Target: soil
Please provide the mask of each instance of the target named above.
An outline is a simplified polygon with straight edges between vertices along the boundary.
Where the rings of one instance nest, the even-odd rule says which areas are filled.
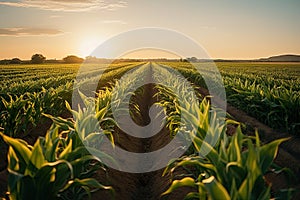
[[[185,195],[193,190],[190,188],[182,188],[168,196],[161,197],[162,193],[167,190],[170,185],[170,177],[168,176],[162,177],[164,169],[146,173],[128,173],[109,168],[108,171],[108,178],[103,181],[103,174],[98,176],[101,182],[105,182],[112,186],[115,190],[115,199],[130,200],[138,200],[175,199],[184,199]],[[115,129],[115,135],[118,140],[115,144],[127,151],[143,153],[146,152],[151,152],[159,149],[163,147],[171,141],[169,130],[165,126],[161,131],[154,136],[149,138],[138,138],[130,136],[119,129]],[[149,112],[149,108],[157,101],[153,96],[156,92],[153,84],[148,84],[143,86],[144,94],[143,96],[134,96],[136,97],[132,100],[139,105],[141,115],[132,117],[136,123],[142,126],[148,125],[150,123]],[[110,193],[105,191],[99,191],[93,194],[92,199],[110,199],[112,198]],[[182,171],[178,171],[175,173],[180,174],[185,173]],[[149,78],[151,78],[151,74],[149,74]],[[137,159],[135,162],[139,162]]]

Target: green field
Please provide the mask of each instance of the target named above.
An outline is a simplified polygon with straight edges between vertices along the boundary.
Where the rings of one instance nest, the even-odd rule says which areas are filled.
[[[227,102],[236,107],[244,111],[255,118],[271,127],[281,131],[299,135],[300,101],[300,67],[298,63],[241,63],[225,62],[216,64],[222,76],[224,85],[226,90]],[[180,71],[194,83],[202,87],[206,87],[201,74],[195,73],[190,64],[172,63],[171,65]],[[205,64],[194,64],[201,69],[203,65],[203,73],[209,72],[209,69],[205,69]]]
[[[143,124],[151,123],[145,115],[153,102],[146,99],[156,99],[155,104],[161,107],[166,116],[166,126],[163,134],[172,139],[179,130],[184,132],[183,136],[192,141],[191,146],[185,147],[186,153],[181,157],[170,161],[167,167],[157,176],[169,181],[162,187],[163,191],[158,194],[171,199],[178,189],[184,186],[191,188],[184,196],[191,199],[269,199],[274,197],[291,198],[294,185],[289,185],[281,190],[275,190],[266,178],[266,174],[284,172],[291,175],[292,171],[277,165],[273,162],[278,152],[278,146],[287,139],[280,139],[264,144],[259,138],[259,132],[254,132],[250,135],[245,135],[238,119],[228,115],[225,111],[210,105],[208,98],[198,92],[193,96],[185,84],[183,78],[168,76],[168,71],[175,69],[187,79],[194,89],[208,87],[202,77],[193,66],[199,67],[203,73],[214,79],[210,68],[203,63],[167,62],[163,63],[128,62],[112,64],[86,64],[87,69],[81,76],[86,77],[79,83],[75,81],[80,64],[5,65],[0,65],[0,118],[1,136],[0,145],[5,149],[8,144],[8,163],[1,161],[8,170],[9,174],[6,191],[11,199],[75,199],[87,198],[91,192],[98,189],[112,191],[101,195],[106,198],[120,197],[122,191],[118,194],[118,185],[106,181],[103,177],[115,176],[109,172],[99,180],[95,175],[101,170],[105,171],[109,168],[101,161],[110,157],[97,149],[97,145],[102,145],[103,137],[108,137],[112,145],[130,145],[122,143],[122,131],[117,131],[117,125],[112,114],[111,105],[121,106],[125,98],[133,93],[127,90],[135,82],[143,81],[141,77],[148,77],[159,82],[168,83],[168,87],[159,84],[139,88],[130,101],[131,110],[130,114],[134,121]],[[268,63],[216,62],[226,91],[227,103],[244,112],[275,130],[295,137],[299,137],[300,117],[300,63]],[[95,97],[81,97],[86,108],[79,107],[76,111],[71,108],[73,90],[91,80],[95,80],[98,86]],[[35,139],[34,144],[27,144],[26,137],[35,130],[40,137]],[[49,130],[44,132],[40,129],[50,118],[53,122]],[[211,151],[203,158],[198,153],[203,145]],[[207,136],[211,138],[221,138],[212,146],[205,140]],[[235,134],[227,134],[228,125],[235,126]],[[120,79],[125,73],[133,69],[137,69],[124,78]],[[180,87],[181,95],[172,92]],[[95,127],[101,125],[101,132],[96,132]],[[116,98],[114,91],[115,87],[119,91]],[[103,73],[99,82],[99,72]],[[225,125],[219,122],[226,119]],[[132,179],[138,178],[134,174]],[[199,103],[196,97],[200,97]]]

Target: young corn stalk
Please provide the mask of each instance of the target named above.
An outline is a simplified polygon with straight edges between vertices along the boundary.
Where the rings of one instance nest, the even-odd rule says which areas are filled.
[[[40,137],[33,146],[28,145],[26,142],[20,139],[15,139],[7,136],[2,133],[0,135],[9,146],[8,159],[8,167],[9,175],[7,196],[12,199],[81,199],[87,196],[91,197],[91,192],[97,189],[104,189],[113,191],[110,186],[104,186],[92,177],[97,170],[101,169],[105,170],[105,166],[100,162],[104,159],[114,160],[110,157],[96,148],[101,144],[101,140],[107,135],[110,139],[113,145],[113,139],[111,130],[98,129],[98,124],[106,123],[106,127],[115,122],[109,117],[108,108],[109,95],[102,94],[96,99],[97,105],[96,113],[92,114],[91,110],[94,105],[89,102],[93,99],[85,99],[85,110],[79,107],[78,111],[71,110],[70,106],[66,103],[67,108],[76,116],[74,120],[46,115],[51,118],[54,122],[45,137]],[[90,152],[94,153],[91,156]]]
[[[288,139],[280,139],[262,146],[257,132],[254,138],[243,135],[239,126],[234,136],[227,136],[225,124],[220,123],[219,110],[211,107],[207,100],[203,99],[200,105],[188,94],[182,94],[183,98],[178,100],[176,95],[172,94],[172,89],[167,89],[161,86],[158,86],[162,100],[160,105],[164,107],[165,111],[168,116],[168,125],[171,131],[175,127],[179,127],[179,123],[182,123],[186,133],[192,140],[193,147],[185,156],[171,161],[165,170],[164,175],[168,173],[172,175],[177,168],[182,167],[187,170],[187,174],[181,174],[180,178],[174,177],[170,188],[161,195],[166,195],[181,187],[191,187],[195,191],[187,194],[186,199],[269,199],[271,196],[271,186],[265,182],[264,175],[272,171],[272,164],[278,150],[278,146]],[[169,80],[174,89],[184,87],[183,81]],[[157,78],[167,79],[163,69],[157,67]],[[206,136],[212,139],[217,137],[221,138],[212,146],[209,141],[205,140]],[[207,150],[207,155],[203,157],[199,153],[202,147]],[[188,116],[182,118],[181,116]],[[287,169],[282,169],[288,171]]]

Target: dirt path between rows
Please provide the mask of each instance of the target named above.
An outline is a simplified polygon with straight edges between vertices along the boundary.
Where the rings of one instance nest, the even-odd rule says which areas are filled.
[[[108,176],[106,183],[113,186],[115,190],[115,200],[153,200],[162,199],[182,200],[187,193],[191,191],[189,188],[181,188],[169,196],[161,197],[162,193],[167,190],[170,185],[170,176],[161,177],[165,168],[155,171],[144,173],[128,173],[109,168],[107,172]],[[155,135],[149,138],[137,138],[129,135],[117,128],[115,131],[114,135],[117,139],[116,144],[126,150],[126,151],[142,153],[151,152],[159,149],[168,144],[171,140],[170,134],[168,129],[164,127]],[[142,96],[135,96],[132,101],[139,105],[141,115],[132,116],[132,117],[136,123],[141,126],[145,126],[150,123],[149,112],[149,107],[159,100],[154,98],[154,94],[157,92],[154,84],[148,84],[143,86],[144,92]],[[94,199],[111,199],[111,195],[107,192],[103,191],[95,192],[92,197]],[[147,78],[152,79],[152,74],[151,70]],[[137,164],[138,165],[139,160],[136,160]],[[182,173],[179,170],[178,173]]]

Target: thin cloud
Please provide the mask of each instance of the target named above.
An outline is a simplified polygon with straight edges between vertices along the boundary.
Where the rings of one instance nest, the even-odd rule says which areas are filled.
[[[115,0],[20,0],[16,2],[6,1],[4,1],[0,2],[0,5],[10,6],[14,7],[35,8],[44,10],[61,11],[71,11],[75,12],[82,11],[95,10],[99,9],[106,10],[116,10],[120,8],[127,7],[127,2],[123,1]]]
[[[59,15],[53,15],[49,16],[49,18],[61,18],[63,16]]]
[[[61,31],[56,29],[40,28],[0,28],[0,36],[32,36],[49,35],[55,35],[62,34],[62,32]]]
[[[208,29],[215,30],[217,28],[214,26],[201,26],[198,28],[204,29]]]
[[[128,24],[126,22],[119,20],[105,20],[103,21],[102,22],[102,23],[107,24]]]

